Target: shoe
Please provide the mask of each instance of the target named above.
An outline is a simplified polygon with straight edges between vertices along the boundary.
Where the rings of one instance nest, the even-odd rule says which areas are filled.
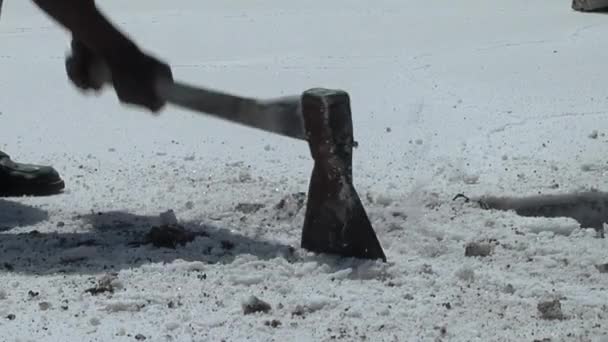
[[[0,196],[42,196],[55,194],[61,192],[65,186],[64,182],[54,168],[47,166],[19,163],[12,161],[8,155],[0,150]]]

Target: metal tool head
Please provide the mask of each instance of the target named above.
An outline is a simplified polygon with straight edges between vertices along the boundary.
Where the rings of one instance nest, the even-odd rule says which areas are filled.
[[[352,182],[352,150],[354,142],[350,103],[349,95],[345,91],[319,88],[315,88],[302,93],[302,110],[311,153],[314,160],[314,166],[309,187],[308,199],[302,237],[301,246],[311,251],[338,254],[344,256],[371,259],[381,259],[386,262],[386,257]]]

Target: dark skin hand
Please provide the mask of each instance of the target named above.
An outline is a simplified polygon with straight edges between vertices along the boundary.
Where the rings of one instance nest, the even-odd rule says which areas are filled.
[[[61,25],[72,33],[72,54],[66,61],[66,69],[69,77],[76,86],[84,90],[89,89],[99,90],[102,85],[92,74],[95,65],[103,65],[110,70],[112,82],[120,101],[145,107],[151,111],[158,112],[166,103],[156,92],[156,82],[160,80],[172,81],[171,69],[168,65],[142,52],[132,41],[105,18],[95,5],[94,0],[32,0],[35,4]]]

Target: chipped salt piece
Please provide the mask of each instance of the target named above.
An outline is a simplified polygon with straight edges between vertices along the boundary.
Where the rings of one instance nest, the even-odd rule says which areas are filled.
[[[245,170],[241,170],[243,171],[240,171],[238,177],[238,181],[244,183],[252,181],[253,178],[249,172]]]
[[[113,293],[115,289],[122,288],[122,283],[117,279],[118,275],[117,273],[109,273],[105,274],[99,278],[97,283],[95,287],[84,290],[92,295],[96,295],[102,293],[108,292]]]
[[[234,275],[230,277],[231,282],[235,285],[244,285],[249,286],[258,284],[263,282],[265,278],[262,274],[240,274],[238,275]]]
[[[301,210],[304,207],[306,199],[306,193],[302,192],[290,194],[282,198],[274,207],[276,211],[275,218],[278,220],[286,220],[294,218]]]
[[[383,194],[381,194],[376,197],[375,202],[378,204],[386,207],[391,205],[393,203],[393,199],[389,197],[390,196]]]
[[[355,318],[360,318],[362,317],[362,313],[358,310],[348,310],[345,314],[346,317]]]
[[[515,289],[513,285],[512,284],[508,284],[503,288],[503,292],[509,294],[513,294],[515,293]]]
[[[260,203],[239,203],[235,208],[235,210],[243,213],[248,214],[254,213],[264,208],[264,204]]]
[[[346,279],[352,274],[353,270],[352,268],[348,268],[340,270],[339,270],[336,272],[332,273],[328,275],[329,279],[336,280],[342,280]]]
[[[292,316],[304,316],[307,314],[313,313],[322,309],[328,306],[332,303],[329,298],[318,296],[314,296],[305,304],[298,304],[292,311]]]
[[[184,246],[188,243],[192,242],[199,234],[192,232],[177,224],[172,224],[170,225],[162,225],[159,227],[152,227],[145,237],[146,243],[151,243],[156,247],[172,248],[175,249],[179,245]]]
[[[146,302],[142,300],[138,301],[128,301],[125,300],[121,301],[116,301],[108,303],[103,310],[110,313],[121,312],[137,312],[146,306]]]
[[[271,321],[265,321],[264,324],[273,328],[276,328],[282,325],[282,323],[278,320],[274,319]]]
[[[467,282],[473,282],[475,279],[475,273],[473,269],[465,266],[466,267],[462,267],[458,270],[457,270],[455,274],[457,278]]]
[[[170,322],[165,325],[166,329],[170,331],[172,331],[178,328],[179,328],[180,324],[179,323],[174,321],[175,322]]]
[[[479,181],[480,176],[476,174],[465,174],[463,177],[463,182],[466,184],[470,185],[477,184]]]
[[[560,320],[564,318],[561,308],[561,303],[558,299],[548,301],[544,301],[537,304],[537,309],[540,313],[542,318],[548,320]]]
[[[608,273],[608,263],[604,263],[606,264],[595,265],[596,269],[600,272],[598,273]],[[0,300],[1,298],[1,292],[0,294]]]
[[[587,136],[592,139],[597,139],[598,137],[598,131],[596,130],[594,130]]]
[[[84,246],[79,246],[74,248],[68,249],[63,252],[60,257],[61,262],[65,263],[69,263],[81,261],[88,259],[97,255],[97,246],[86,246],[82,245]]]
[[[251,314],[259,312],[268,313],[271,309],[270,304],[252,295],[242,303],[242,308],[245,315]]]
[[[160,219],[161,225],[175,225],[179,222],[178,221],[174,212],[172,208],[160,214]]]
[[[493,245],[489,243],[485,242],[470,242],[465,248],[465,256],[470,257],[477,257],[475,256],[484,257],[489,256],[493,251]]]

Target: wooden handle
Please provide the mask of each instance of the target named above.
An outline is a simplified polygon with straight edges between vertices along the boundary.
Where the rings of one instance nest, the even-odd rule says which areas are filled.
[[[302,113],[300,96],[292,96],[268,100],[261,100],[234,95],[206,88],[192,86],[177,81],[173,82],[159,81],[156,85],[157,93],[169,103],[204,114],[250,127],[255,128],[293,138],[307,140]],[[111,84],[111,72],[105,63],[97,63],[92,66],[90,73],[93,82],[99,84]]]

